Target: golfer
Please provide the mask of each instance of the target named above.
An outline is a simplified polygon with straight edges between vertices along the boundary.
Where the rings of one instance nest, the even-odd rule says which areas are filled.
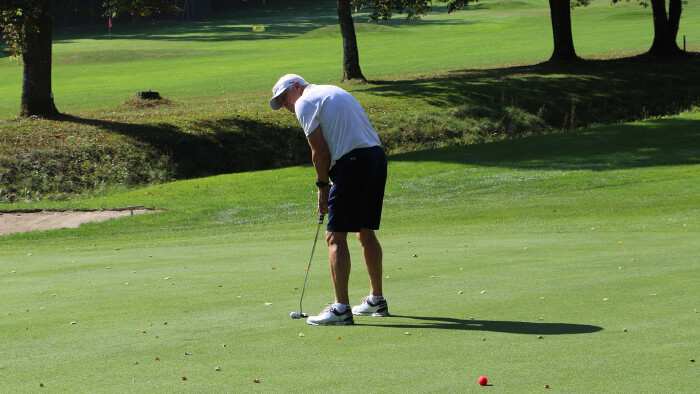
[[[330,270],[335,292],[335,303],[326,308],[318,315],[308,317],[307,323],[313,325],[354,325],[353,315],[388,316],[388,307],[382,291],[382,249],[374,231],[379,229],[387,171],[387,161],[378,136],[358,101],[346,91],[336,86],[309,84],[298,75],[289,74],[282,77],[272,89],[273,95],[269,103],[273,111],[284,107],[296,115],[310,145],[318,190],[318,211],[329,215],[326,238],[329,249]],[[370,280],[370,295],[362,299],[361,305],[350,308],[348,289],[351,261],[347,241],[347,232],[355,233],[361,244],[366,267]]]

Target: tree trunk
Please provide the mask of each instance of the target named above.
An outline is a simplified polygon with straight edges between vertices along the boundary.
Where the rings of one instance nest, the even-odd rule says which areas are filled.
[[[571,25],[571,9],[569,0],[549,0],[552,24],[554,43],[554,51],[549,61],[572,61],[579,60],[574,48]]]
[[[672,40],[676,43],[680,19],[682,11],[682,4],[681,0],[669,0],[669,26]]]
[[[654,40],[648,54],[660,58],[667,58],[679,55],[682,53],[676,42],[676,38],[681,10],[680,0],[670,0],[671,4],[671,17],[670,21],[666,14],[665,0],[651,0],[654,26]]]
[[[341,33],[343,40],[343,81],[354,79],[360,79],[366,82],[366,78],[362,74],[359,62],[359,56],[354,25],[351,12],[350,0],[337,0],[338,14]]]
[[[181,18],[185,20],[197,20],[211,15],[211,0],[179,0],[177,4],[182,10]]]
[[[52,19],[51,0],[40,0],[39,4],[40,10],[38,18],[33,25],[30,21],[25,27],[26,36],[22,51],[22,57],[24,64],[23,84],[21,102],[20,117],[39,116],[52,117],[58,114],[53,98],[51,84],[52,50]]]

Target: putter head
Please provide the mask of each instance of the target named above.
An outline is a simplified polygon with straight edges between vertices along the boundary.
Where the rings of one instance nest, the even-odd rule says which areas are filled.
[[[308,317],[308,314],[304,313],[291,312],[290,314],[290,318],[295,319],[299,319]]]

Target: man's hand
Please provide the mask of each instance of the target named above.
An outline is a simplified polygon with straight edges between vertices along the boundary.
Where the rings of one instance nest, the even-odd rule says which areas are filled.
[[[328,202],[329,196],[330,186],[324,186],[326,187],[319,188],[318,191],[318,212],[322,214],[328,214]]]

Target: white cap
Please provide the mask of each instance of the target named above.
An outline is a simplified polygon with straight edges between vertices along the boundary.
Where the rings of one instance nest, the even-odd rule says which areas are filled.
[[[294,84],[295,82],[299,82],[300,84],[305,85],[306,81],[298,75],[294,74],[287,74],[280,78],[272,90],[273,96],[269,101],[270,107],[274,110],[278,110],[282,107],[276,99],[276,98],[284,92],[288,88]]]

